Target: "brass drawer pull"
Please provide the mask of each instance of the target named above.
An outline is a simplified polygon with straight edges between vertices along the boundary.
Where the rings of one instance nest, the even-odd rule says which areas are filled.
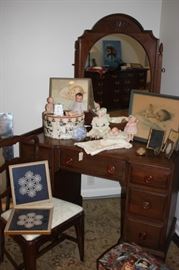
[[[151,207],[151,203],[148,201],[144,201],[143,204],[143,209],[150,209]]]
[[[108,166],[107,170],[108,174],[113,175],[114,174],[116,169],[114,165],[109,165],[111,166]]]
[[[146,176],[144,179],[144,180],[146,184],[150,184],[152,182],[153,178],[151,175],[150,176]]]
[[[138,235],[139,240],[146,240],[147,236],[147,233],[145,232],[140,232]]]

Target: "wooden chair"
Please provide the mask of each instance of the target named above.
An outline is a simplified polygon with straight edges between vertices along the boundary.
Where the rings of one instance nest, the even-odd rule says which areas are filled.
[[[53,205],[54,205],[52,221],[52,229],[51,234],[45,235],[28,234],[20,235],[10,235],[13,239],[20,247],[23,257],[23,261],[18,266],[15,260],[6,248],[5,245],[6,235],[4,234],[4,230],[11,211],[12,204],[10,183],[8,165],[34,161],[38,161],[38,138],[34,135],[27,136],[15,136],[5,139],[0,139],[0,150],[15,145],[28,140],[33,140],[36,142],[34,144],[33,155],[26,160],[25,160],[20,156],[14,158],[10,160],[4,160],[2,165],[0,163],[0,188],[1,186],[0,195],[0,265],[4,259],[4,253],[16,269],[36,270],[36,259],[50,249],[62,241],[66,239],[72,240],[78,244],[80,258],[82,262],[84,258],[84,212],[82,207],[78,205],[57,198],[53,198]],[[67,229],[71,228],[73,225],[75,228],[76,236],[73,236],[73,234],[66,234],[68,233]]]

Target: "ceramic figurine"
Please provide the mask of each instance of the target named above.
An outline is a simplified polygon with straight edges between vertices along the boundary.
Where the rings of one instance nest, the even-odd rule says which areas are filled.
[[[45,106],[45,113],[53,113],[54,111],[54,101],[53,97],[48,97],[47,100],[47,104]]]
[[[110,129],[109,124],[110,124],[109,122],[110,118],[108,114],[107,113],[107,109],[105,108],[101,108],[96,112],[97,116],[94,117],[91,123],[92,124],[92,128],[88,133],[87,135],[93,138],[103,138],[108,133]]]
[[[124,132],[126,132],[128,136],[128,141],[130,141],[128,142],[133,141],[134,135],[137,134],[137,126],[138,120],[132,115],[131,115],[128,117],[128,121],[124,129]]]

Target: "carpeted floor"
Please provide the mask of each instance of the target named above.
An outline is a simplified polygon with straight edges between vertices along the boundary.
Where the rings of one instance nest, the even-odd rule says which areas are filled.
[[[37,270],[52,270],[50,269],[59,270],[96,270],[96,260],[106,249],[110,247],[116,243],[120,235],[120,229],[119,225],[120,221],[120,211],[119,213],[120,198],[110,198],[106,199],[102,199],[84,200],[83,205],[85,212],[85,261],[80,263],[79,257],[78,250],[75,244],[69,241],[65,241],[38,259],[37,266]],[[170,246],[167,258],[167,263],[172,270],[179,270],[179,250],[176,245],[172,242]],[[21,260],[20,252],[17,246],[11,242],[13,240],[8,239],[7,245],[11,250],[17,260]],[[4,263],[0,267],[1,270],[12,270],[14,269],[6,257]]]

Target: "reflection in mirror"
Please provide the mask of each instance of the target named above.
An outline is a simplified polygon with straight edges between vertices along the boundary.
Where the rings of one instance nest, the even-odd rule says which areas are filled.
[[[148,90],[150,92],[160,93],[161,69],[163,48],[158,39],[153,34],[151,30],[144,30],[141,24],[134,18],[128,15],[118,13],[120,14],[112,14],[102,18],[93,26],[91,30],[85,30],[82,36],[79,37],[75,43],[75,77],[87,77],[92,79],[95,101],[99,103],[110,111],[128,110],[131,91],[134,89]]]
[[[141,45],[133,38],[127,35],[123,34],[114,34],[112,35],[108,35],[104,37],[95,43],[89,52],[88,57],[86,61],[85,68],[85,77],[88,77],[92,79],[94,94],[95,101],[99,103],[102,107],[107,107],[108,111],[122,109],[126,109],[127,111],[129,105],[130,93],[132,89],[150,89],[150,75],[149,62],[145,51]],[[106,54],[110,61],[105,61]],[[119,53],[117,53],[117,49],[119,49]],[[121,93],[125,91],[125,94]],[[107,45],[105,48],[105,43]]]

